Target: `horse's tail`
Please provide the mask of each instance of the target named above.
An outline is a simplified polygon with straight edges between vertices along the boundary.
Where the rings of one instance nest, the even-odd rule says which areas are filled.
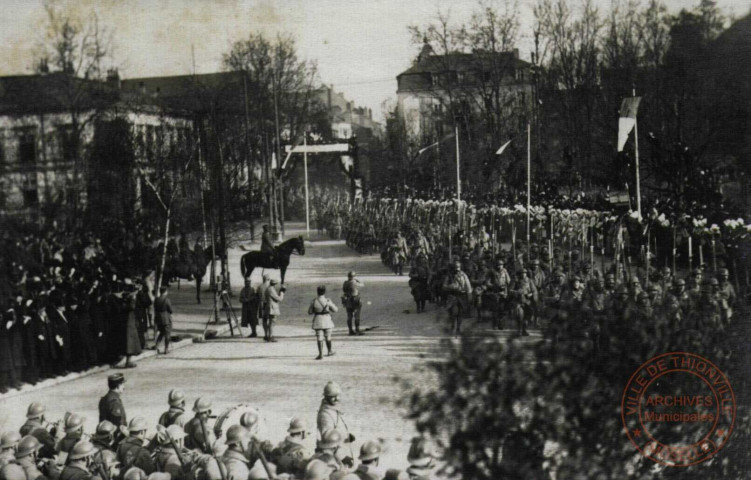
[[[247,269],[245,263],[245,255],[243,255],[240,261],[241,273],[244,279],[246,277],[246,273]]]

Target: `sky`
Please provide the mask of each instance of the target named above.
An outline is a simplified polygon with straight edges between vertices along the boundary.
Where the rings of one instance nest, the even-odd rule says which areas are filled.
[[[272,37],[280,32],[292,34],[297,40],[300,57],[317,61],[321,81],[334,87],[358,105],[372,108],[376,119],[382,119],[382,105],[385,100],[396,97],[396,75],[410,66],[420,47],[412,43],[407,29],[408,25],[423,25],[434,20],[439,9],[459,21],[468,19],[478,0],[144,0],[57,0],[60,5],[75,15],[85,16],[96,10],[101,23],[113,31],[115,62],[123,78],[187,74],[193,71],[192,49],[194,53],[196,73],[221,71],[222,54],[228,51],[234,42],[246,38],[250,32],[262,32]],[[0,75],[31,74],[34,55],[44,38],[46,15],[42,0],[0,0]],[[521,23],[519,49],[522,58],[528,59],[531,50],[532,8],[535,0],[519,0]],[[740,16],[746,13],[751,5],[747,0],[717,0],[724,13]],[[671,12],[695,5],[699,0],[665,0]],[[594,0],[605,11],[614,0]]]

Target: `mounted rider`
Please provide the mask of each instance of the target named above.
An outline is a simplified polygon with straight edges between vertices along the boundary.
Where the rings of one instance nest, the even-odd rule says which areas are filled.
[[[260,251],[268,255],[272,262],[272,263],[276,263],[275,247],[269,227],[266,223],[263,226],[263,231],[261,239],[261,244]]]

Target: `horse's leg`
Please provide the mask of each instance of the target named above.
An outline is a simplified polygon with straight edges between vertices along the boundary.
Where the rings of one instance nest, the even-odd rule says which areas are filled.
[[[197,303],[201,305],[201,294],[200,296],[201,288],[201,282],[202,278],[197,275],[195,276],[196,286]]]
[[[281,282],[283,284],[284,284],[286,271],[287,267],[282,266],[281,268],[280,266]]]

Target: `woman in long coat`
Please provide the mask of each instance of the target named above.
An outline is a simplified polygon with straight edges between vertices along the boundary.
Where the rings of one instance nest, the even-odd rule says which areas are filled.
[[[131,359],[132,356],[140,354],[142,350],[135,313],[136,307],[136,291],[128,291],[123,296],[123,308],[125,328],[125,349],[126,361],[125,368],[133,368],[137,366]],[[125,284],[129,286],[132,285],[127,278]]]

